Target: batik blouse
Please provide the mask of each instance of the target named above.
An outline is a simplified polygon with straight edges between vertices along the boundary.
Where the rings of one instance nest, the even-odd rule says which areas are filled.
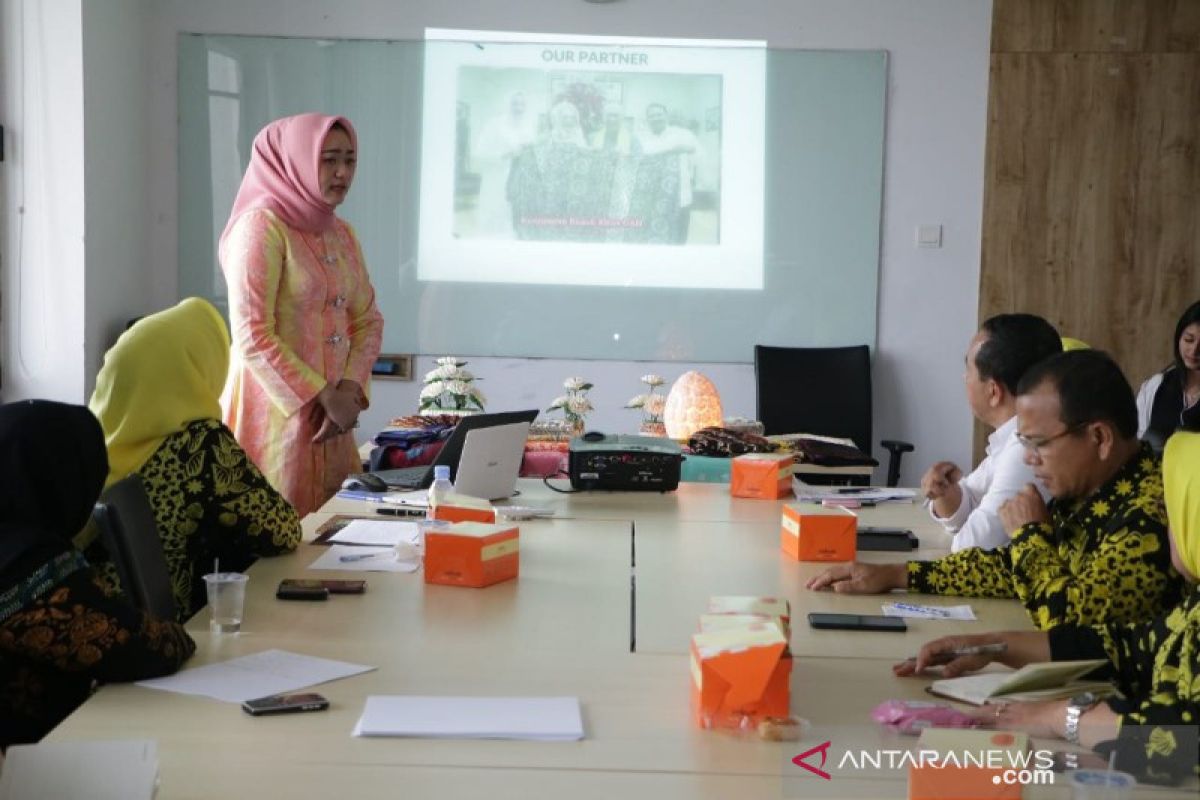
[[[95,573],[84,565],[79,553],[71,552],[58,556],[0,595],[0,747],[39,740],[85,700],[99,682],[140,680],[172,673],[195,651],[195,644],[179,624],[150,617],[121,600],[107,596]]]
[[[1146,445],[1107,482],[1085,499],[1050,503],[1051,523],[1029,523],[1018,529],[1009,548],[987,551],[975,548],[960,551],[935,561],[908,562],[909,591],[933,594],[1019,599],[1026,607],[1034,624],[1042,631],[1063,624],[1094,624],[1142,621],[1167,611],[1179,601],[1182,583],[1170,562],[1160,458]]]
[[[215,419],[194,420],[182,430],[167,437],[155,453],[137,470],[152,506],[168,567],[179,621],[185,621],[208,602],[203,575],[212,571],[215,559],[219,559],[222,571],[244,571],[258,557],[293,551],[301,538],[300,521],[294,509],[276,492],[238,444],[229,429]],[[99,567],[102,580],[110,592],[120,591],[120,581],[115,566],[98,538],[84,550],[88,560]]]

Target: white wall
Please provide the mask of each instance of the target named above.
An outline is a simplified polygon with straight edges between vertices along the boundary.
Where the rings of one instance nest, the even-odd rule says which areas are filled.
[[[33,396],[80,403],[84,396],[85,232],[83,81],[81,0],[3,0],[0,38],[0,111],[5,128],[5,161],[0,166],[0,238],[3,302],[3,380],[0,396],[5,402]]]
[[[104,354],[122,331],[127,320],[155,309],[143,291],[148,279],[144,250],[146,239],[146,186],[147,182],[144,29],[148,0],[95,0],[83,3],[84,122],[85,126],[86,275],[87,297],[84,374],[86,394],[90,394]],[[173,261],[158,266],[173,271]]]
[[[914,440],[919,452],[907,462],[904,479],[913,484],[922,465],[941,458],[969,462],[972,426],[961,388],[962,352],[976,325],[991,0],[721,0],[633,0],[597,5],[576,0],[525,0],[517,4],[495,0],[207,0],[159,0],[150,6],[146,30],[145,125],[145,241],[145,308],[162,307],[175,301],[176,221],[176,35],[178,31],[238,34],[379,38],[418,38],[426,26],[600,34],[767,39],[772,47],[886,49],[890,54],[877,353],[875,372],[876,436]],[[582,375],[598,382],[593,427],[631,429],[634,413],[618,407],[640,388],[636,378],[651,369],[671,377],[694,366],[712,375],[731,413],[753,415],[754,395],[751,365],[656,365],[546,360],[476,359],[472,363],[496,409],[547,404],[567,375]],[[388,416],[415,409],[418,383],[389,383],[376,386],[374,406],[363,424],[368,430]],[[923,223],[944,224],[944,247],[939,250],[916,250],[914,228]],[[119,281],[127,280],[126,267],[90,265]],[[113,58],[108,68],[124,71],[130,64]]]

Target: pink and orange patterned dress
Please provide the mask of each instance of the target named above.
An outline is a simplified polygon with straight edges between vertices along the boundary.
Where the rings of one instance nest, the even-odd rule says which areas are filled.
[[[315,397],[326,384],[351,379],[368,392],[371,368],[380,351],[383,325],[360,246],[351,227],[340,218],[324,233],[311,233],[291,228],[269,209],[251,209],[235,220],[221,246],[221,260],[228,286],[232,352],[229,380],[223,400],[225,421],[252,460],[301,516],[317,509],[336,492],[346,475],[361,468],[353,436],[349,432],[315,445],[311,440],[321,424]]]

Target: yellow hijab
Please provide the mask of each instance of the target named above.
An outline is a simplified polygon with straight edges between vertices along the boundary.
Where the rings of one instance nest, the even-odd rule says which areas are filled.
[[[123,334],[105,356],[89,406],[102,425],[108,450],[109,470],[106,487],[139,469],[168,437],[196,419],[221,419],[220,399],[229,365],[230,338],[222,317],[208,301],[192,297],[171,308],[143,318]]]
[[[1200,578],[1200,432],[1189,432],[1179,431],[1170,437],[1165,448],[1163,460],[1164,491],[1171,534],[1176,548],[1184,564],[1192,575]]]

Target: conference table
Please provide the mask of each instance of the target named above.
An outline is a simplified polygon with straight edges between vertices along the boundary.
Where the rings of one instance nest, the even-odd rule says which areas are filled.
[[[782,501],[730,498],[727,485],[683,484],[674,493],[557,493],[542,481],[522,479],[516,503],[552,509],[555,517],[521,521],[519,578],[482,589],[426,585],[421,573],[352,573],[307,569],[325,549],[311,540],[333,516],[375,517],[373,503],[335,498],[304,520],[305,541],[295,553],[259,561],[250,569],[243,626],[239,634],[210,634],[206,608],[187,624],[198,645],[191,667],[274,649],[374,666],[375,670],[315,687],[332,705],[323,712],[250,718],[235,704],[126,684],[105,685],[48,737],[52,741],[150,737],[158,742],[162,799],[227,797],[346,798],[438,797],[543,798],[906,797],[907,770],[839,768],[837,753],[854,749],[913,750],[917,740],[888,731],[870,719],[871,709],[886,699],[926,699],[927,678],[896,679],[889,667],[938,635],[996,629],[1030,629],[1030,621],[1016,601],[925,598],[940,605],[970,603],[979,621],[911,620],[907,633],[811,630],[804,620],[808,611],[878,613],[885,598],[807,591],[803,583],[824,565],[795,562],[778,548]],[[700,729],[691,717],[688,643],[710,595],[782,596],[791,602],[792,712],[806,724],[800,742],[770,742],[743,732]],[[580,699],[586,738],[577,742],[352,737],[352,731],[370,695],[573,696]],[[862,524],[909,526],[922,540],[916,558],[935,558],[947,552],[948,539],[918,504],[901,503],[860,510]],[[364,595],[334,595],[326,602],[286,602],[274,598],[277,582],[288,577],[366,577],[370,587]],[[825,741],[832,742],[826,780],[794,765],[791,758]],[[1025,798],[1067,798],[1071,796],[1060,774],[1054,786],[1026,786]],[[1196,794],[1139,786],[1137,797],[1192,796]],[[896,561],[912,554],[861,553],[863,561]]]

